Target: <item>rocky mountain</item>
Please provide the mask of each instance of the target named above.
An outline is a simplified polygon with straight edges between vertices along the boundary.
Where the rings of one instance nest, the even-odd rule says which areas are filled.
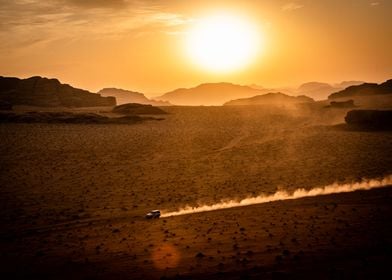
[[[115,88],[105,88],[101,90],[97,93],[103,96],[114,96],[116,99],[118,105],[130,103],[147,104],[157,106],[168,106],[172,105],[169,102],[159,101],[149,99],[142,93],[127,90]]]
[[[25,79],[21,79],[12,77],[0,77],[0,102],[7,102],[13,105],[28,105],[35,106],[56,107],[60,106],[69,107],[84,107],[107,106],[116,106],[116,99],[113,97],[102,97],[101,95],[73,87],[67,84],[62,84],[56,79],[50,79],[37,76]]]
[[[328,99],[349,98],[353,97],[368,96],[370,96],[392,94],[392,79],[390,79],[385,82],[380,84],[374,83],[364,83],[360,85],[356,85],[348,87],[345,89],[334,93],[329,96]]]
[[[178,105],[187,105],[191,106],[208,105],[221,105],[230,100],[241,98],[246,98],[266,93],[269,91],[261,89],[257,89],[247,86],[236,85],[231,83],[206,83],[193,88],[180,88],[165,94],[155,99],[161,100],[168,101],[173,104]]]
[[[311,98],[306,96],[290,96],[279,92],[277,93],[270,93],[256,96],[248,98],[239,99],[230,101],[224,104],[228,106],[239,105],[272,105],[281,106],[297,104],[302,103],[311,103],[315,101]]]

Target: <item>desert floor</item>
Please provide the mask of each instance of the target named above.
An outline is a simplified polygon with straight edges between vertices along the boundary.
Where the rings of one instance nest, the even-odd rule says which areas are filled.
[[[303,110],[270,110],[254,107],[167,107],[168,114],[163,121],[150,121],[134,125],[0,124],[0,273],[8,278],[45,279],[154,279],[167,278],[190,279],[284,279],[301,278],[341,279],[350,278],[377,279],[386,273],[391,275],[392,254],[392,187],[380,189],[278,202],[146,221],[143,216],[152,209],[175,210],[186,205],[208,204],[230,199],[273,193],[280,189],[312,188],[338,182],[343,183],[392,174],[392,132],[351,130],[335,124],[342,123],[346,111],[325,109],[314,112]]]

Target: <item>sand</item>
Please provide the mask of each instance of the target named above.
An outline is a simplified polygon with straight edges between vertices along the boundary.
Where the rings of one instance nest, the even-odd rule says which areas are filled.
[[[387,131],[355,131],[334,125],[343,121],[345,110],[327,110],[317,114],[294,111],[288,112],[250,108],[196,107],[167,107],[168,114],[163,121],[128,125],[40,124],[0,124],[0,168],[1,273],[10,277],[61,279],[145,279],[173,278],[193,279],[328,278],[377,278],[391,265],[392,223],[391,188],[277,202],[147,221],[142,217],[152,209],[175,210],[183,206],[272,193],[280,189],[289,190],[322,186],[336,182],[345,183],[367,178],[379,178],[392,172],[392,133]]]

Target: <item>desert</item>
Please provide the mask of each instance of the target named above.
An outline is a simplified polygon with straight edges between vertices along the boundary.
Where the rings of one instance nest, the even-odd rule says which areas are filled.
[[[278,190],[309,189],[334,183],[356,182],[366,178],[381,178],[391,173],[392,135],[390,131],[351,130],[341,125],[348,109],[322,108],[323,114],[278,108],[266,108],[254,106],[190,107],[164,107],[168,113],[163,120],[129,125],[103,124],[41,124],[1,123],[1,225],[1,252],[2,273],[8,277],[70,279],[165,279],[238,279],[323,277],[357,277],[368,278],[386,273],[390,262],[391,192],[388,188],[270,203],[171,217],[150,221],[144,220],[145,213],[156,208],[166,211],[173,211],[188,205],[212,204],[226,199],[240,199],[261,194],[271,194]]]
[[[0,279],[152,280],[179,279],[185,280],[308,279],[312,280],[391,279],[392,248],[392,0],[318,1],[298,0],[261,1],[257,0],[200,0],[196,1],[166,0],[0,0]]]

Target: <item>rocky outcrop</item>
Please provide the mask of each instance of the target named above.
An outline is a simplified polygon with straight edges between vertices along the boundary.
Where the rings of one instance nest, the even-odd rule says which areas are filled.
[[[346,124],[350,125],[362,127],[370,129],[392,129],[392,110],[353,110],[348,112],[345,118]]]
[[[255,96],[250,98],[239,99],[230,101],[224,104],[228,106],[239,105],[274,105],[281,106],[297,104],[304,103],[311,103],[315,101],[313,99],[306,96],[290,96],[279,92],[277,93],[270,93],[262,95]]]
[[[108,106],[116,106],[116,101],[114,97],[102,97],[101,95],[73,87],[67,84],[62,84],[56,79],[49,79],[36,76],[27,79],[23,79],[8,77],[0,77],[0,102],[7,102],[13,105],[25,105],[51,107],[56,107],[60,106],[69,107],[85,107]]]
[[[360,85],[357,85],[351,86],[341,91],[332,94],[327,98],[329,99],[348,98],[362,96],[368,96],[379,95],[392,94],[392,79],[380,84],[372,83],[364,83]]]
[[[167,114],[166,112],[159,108],[151,105],[140,104],[132,103],[127,103],[129,104],[125,104],[117,106],[111,111],[114,113],[126,115],[154,115]]]

